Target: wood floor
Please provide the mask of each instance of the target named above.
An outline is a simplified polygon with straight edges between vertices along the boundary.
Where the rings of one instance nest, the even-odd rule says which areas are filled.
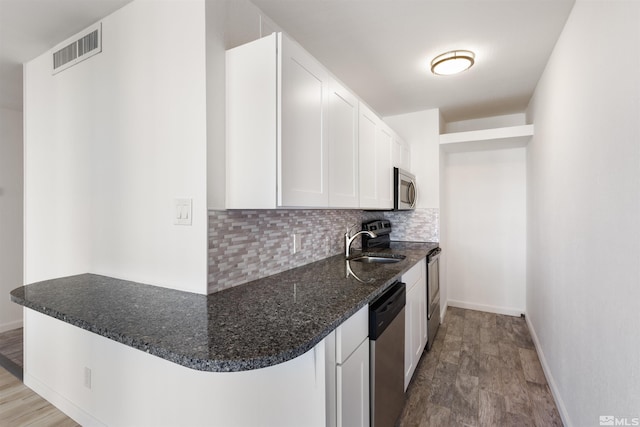
[[[449,307],[444,322],[440,327],[431,351],[423,355],[406,395],[406,403],[399,423],[400,427],[455,426],[539,426],[562,426],[562,422],[544,375],[525,320],[520,318]]]
[[[524,319],[450,307],[436,337],[432,350],[423,355],[406,395],[406,402],[398,427],[492,426],[505,427],[510,426],[525,427],[563,426],[548,386]],[[0,368],[0,426],[78,426],[76,423],[25,386],[7,370]],[[0,334],[0,350],[6,358],[22,368],[22,329]]]
[[[23,426],[44,427],[64,427],[79,426],[74,421],[38,395],[28,388],[19,380],[4,368],[0,368],[0,425],[4,426],[19,427]]]
[[[40,426],[44,427],[55,426],[61,427],[78,426],[75,422],[23,384],[21,380],[23,365],[23,328],[0,333],[0,426],[18,427],[23,426]]]
[[[15,364],[21,368],[23,368],[23,328],[11,330],[0,334],[0,354],[1,354]]]
[[[0,366],[6,369],[18,379],[22,382],[23,376],[23,328],[18,328],[0,334]]]

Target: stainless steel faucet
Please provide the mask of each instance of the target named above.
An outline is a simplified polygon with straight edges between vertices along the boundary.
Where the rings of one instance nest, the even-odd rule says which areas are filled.
[[[359,235],[366,234],[371,238],[375,238],[378,236],[374,233],[369,231],[363,230],[356,233],[352,236],[350,238],[349,233],[350,229],[349,231],[348,229],[344,236],[345,238],[345,257],[348,258],[350,257],[350,247],[355,238],[359,236]]]

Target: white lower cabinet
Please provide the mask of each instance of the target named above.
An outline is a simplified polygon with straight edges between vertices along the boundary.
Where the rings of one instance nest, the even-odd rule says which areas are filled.
[[[364,427],[369,425],[369,340],[365,339],[356,350],[343,364],[338,364],[336,368],[337,383],[337,427],[343,427],[360,426]]]
[[[404,384],[405,392],[407,388],[426,345],[427,339],[426,282],[426,260],[418,263],[402,276],[402,281],[406,284],[407,288],[405,314],[405,343]]]
[[[327,427],[368,427],[370,423],[370,414],[369,353],[368,322],[369,310],[368,305],[361,309],[348,319],[326,338],[326,353]]]

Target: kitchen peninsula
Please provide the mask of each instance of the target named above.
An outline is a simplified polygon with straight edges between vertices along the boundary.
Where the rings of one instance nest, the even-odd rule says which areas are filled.
[[[339,255],[210,295],[200,295],[88,274],[45,281],[18,288],[11,293],[13,301],[25,306],[25,381],[58,405],[84,415],[83,419],[87,425],[119,425],[124,420],[142,425],[170,425],[178,422],[201,425],[215,420],[226,425],[271,424],[298,425],[302,416],[309,425],[326,425],[325,340],[339,325],[360,310],[438,245],[430,243],[396,243],[386,252],[403,254],[407,258],[395,264],[366,264],[351,262],[348,269],[343,255]]]

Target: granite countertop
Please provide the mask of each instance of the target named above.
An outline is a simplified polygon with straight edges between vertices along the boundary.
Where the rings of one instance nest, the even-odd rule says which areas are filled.
[[[347,264],[342,254],[209,295],[196,294],[90,274],[84,274],[40,282],[17,288],[11,292],[11,301],[113,340],[195,370],[223,372],[250,370],[278,364],[304,354],[353,314],[372,300],[432,250],[438,247],[437,243],[393,242],[391,248],[379,252],[406,255],[406,260],[393,264],[348,263],[353,275],[347,278]]]

